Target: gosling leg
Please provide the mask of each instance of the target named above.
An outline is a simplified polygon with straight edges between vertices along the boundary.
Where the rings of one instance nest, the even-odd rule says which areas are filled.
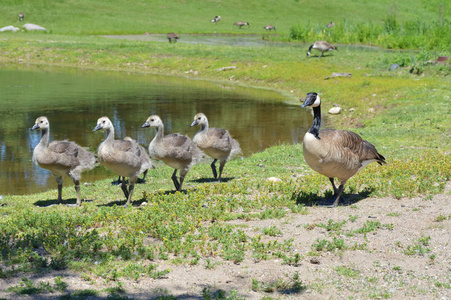
[[[175,169],[172,176],[171,177],[172,180],[177,191],[180,191],[181,185],[178,180],[176,175],[177,171],[177,169]]]
[[[223,169],[226,163],[226,160],[222,160],[221,162],[220,160],[219,175],[218,179],[219,183],[221,181]]]
[[[130,179],[129,191],[128,192],[127,203],[123,206],[125,207],[129,207],[127,206],[131,205],[132,201],[132,197],[134,189],[134,186],[137,178],[133,179]]]
[[[185,177],[187,174],[189,170],[190,169],[181,169],[180,172],[180,176],[179,187],[178,191],[181,191],[182,189],[182,185],[184,181]]]
[[[137,183],[141,183],[142,184],[146,183],[146,180],[145,180],[148,170],[146,170],[143,172],[143,175],[142,179],[137,179]]]
[[[62,203],[62,194],[63,178],[61,177],[56,177],[55,175],[56,182],[57,180],[58,192],[58,200],[57,198],[58,204],[60,204]]]
[[[121,183],[121,188],[127,200],[128,200],[129,196],[129,193],[127,189],[127,185],[126,182],[125,177],[123,177],[122,184]]]
[[[119,176],[117,180],[118,181],[114,181],[110,183],[113,185],[118,185],[122,183],[121,176]]]
[[[79,180],[74,180],[76,195],[77,193],[77,206],[81,206],[82,202],[81,203],[80,189],[80,185]]]
[[[215,158],[211,164],[211,168],[213,173],[214,179],[217,179],[217,173],[215,163],[217,162],[217,158],[216,160]]]

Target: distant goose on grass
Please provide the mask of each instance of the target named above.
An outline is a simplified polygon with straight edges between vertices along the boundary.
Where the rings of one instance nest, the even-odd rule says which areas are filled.
[[[216,24],[221,20],[221,16],[216,16],[210,21],[213,22]]]
[[[325,26],[328,28],[330,28],[335,26],[335,23],[332,21]]]
[[[19,16],[19,21],[21,21],[21,23],[24,19],[24,13],[19,13],[18,18]]]
[[[81,172],[88,170],[93,169],[95,165],[95,159],[94,154],[90,152],[73,142],[67,141],[53,141],[49,143],[49,138],[50,126],[47,117],[43,116],[37,118],[33,127],[32,130],[41,130],[42,134],[39,144],[34,148],[33,155],[33,161],[40,167],[51,171],[57,182],[58,188],[58,204],[62,203],[62,194],[63,176],[66,175],[70,177],[74,183],[77,196],[77,205],[81,206],[80,187]]]
[[[202,113],[199,113],[194,116],[194,120],[190,126],[200,125],[200,130],[194,135],[193,141],[201,150],[214,159],[211,165],[214,178],[221,182],[222,171],[225,165],[228,160],[241,152],[240,146],[238,142],[230,136],[228,130],[217,128],[209,128],[208,118]],[[219,159],[220,163],[219,172],[219,177],[218,177],[215,164]]]
[[[240,30],[243,26],[247,26],[249,29],[250,25],[248,22],[247,22],[240,21],[233,24],[234,25],[235,25],[239,27]]]
[[[275,30],[276,32],[276,30],[275,26],[271,25],[267,25],[263,28],[268,31]]]
[[[163,161],[167,165],[173,168],[174,171],[171,178],[177,191],[181,191],[184,180],[191,167],[201,160],[203,156],[202,152],[192,141],[189,137],[176,133],[164,136],[164,124],[158,115],[151,115],[142,126],[143,128],[148,127],[152,127],[156,129],[156,133],[154,138],[149,145],[149,153],[151,158]],[[177,178],[177,170],[180,170],[180,179]]]
[[[318,93],[307,93],[307,96],[301,107],[312,106],[314,113],[313,124],[305,135],[303,141],[303,152],[306,163],[315,171],[329,178],[334,190],[334,194],[332,198],[326,202],[326,206],[335,207],[338,205],[342,193],[347,180],[360,171],[366,166],[372,162],[376,162],[382,165],[386,163],[384,157],[378,153],[374,145],[363,139],[357,134],[352,131],[328,129],[319,130],[321,122],[321,101]],[[333,182],[336,176],[340,181],[340,185],[338,190]]]
[[[167,38],[170,43],[175,42],[173,43],[177,42],[177,41],[179,38],[177,34],[175,33],[168,33],[167,36]]]
[[[325,41],[317,41],[312,45],[310,46],[307,53],[307,57],[309,57],[312,49],[319,51],[321,51],[321,53],[319,57],[323,56],[323,53],[327,51],[336,50],[338,50],[337,47],[333,46],[329,43]]]
[[[102,117],[98,119],[97,124],[93,131],[101,130],[106,132],[106,139],[98,146],[98,160],[102,165],[123,177],[121,188],[127,200],[126,207],[131,204],[132,197],[135,183],[138,177],[144,170],[143,165],[147,166],[148,162],[140,152],[144,149],[138,145],[136,141],[132,140],[114,140],[114,126],[108,117]],[[127,184],[125,180],[127,176],[129,179],[129,188],[127,191]]]

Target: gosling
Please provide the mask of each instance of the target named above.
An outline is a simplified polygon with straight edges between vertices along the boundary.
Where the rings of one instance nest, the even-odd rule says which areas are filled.
[[[190,126],[200,125],[200,129],[194,136],[193,141],[202,151],[214,159],[211,165],[214,178],[221,182],[223,169],[227,161],[242,151],[238,142],[230,136],[228,131],[220,128],[209,128],[209,123],[207,118],[203,113],[199,113],[194,116],[194,120]],[[220,161],[219,171],[219,175],[218,177],[215,164],[218,160]]]
[[[101,130],[106,132],[106,139],[98,146],[98,159],[101,164],[123,177],[121,188],[127,200],[125,207],[131,204],[135,183],[139,175],[144,172],[148,163],[147,159],[141,153],[141,149],[138,143],[133,140],[114,140],[114,127],[109,118],[104,116],[98,119],[97,124],[93,131]],[[129,177],[129,187],[127,191],[126,177]]]
[[[149,145],[149,153],[151,158],[163,161],[167,165],[174,169],[174,171],[171,178],[177,191],[181,191],[184,180],[191,167],[197,163],[202,159],[203,155],[202,151],[193,143],[189,137],[176,133],[164,136],[164,124],[158,115],[151,115],[142,126],[143,128],[150,127],[156,128],[156,135]],[[180,178],[178,181],[177,174],[178,169],[180,172]]]
[[[141,184],[147,183],[145,179],[149,169],[152,169],[156,167],[152,164],[152,163],[145,149],[140,145],[138,145],[143,163],[142,164],[142,170],[141,170],[143,175],[141,179],[139,178],[138,178],[136,183]],[[121,184],[124,179],[120,175],[117,180],[118,181],[114,181],[110,184],[114,185],[118,185]],[[123,140],[134,141],[133,139],[127,136]]]
[[[33,155],[33,162],[40,167],[51,171],[58,185],[58,204],[62,204],[62,196],[63,176],[66,175],[70,177],[74,184],[77,197],[77,206],[81,206],[80,185],[81,173],[94,168],[96,160],[93,153],[86,150],[74,142],[66,141],[53,141],[49,143],[50,124],[46,116],[39,116],[36,120],[32,130],[41,130],[42,134],[39,144],[34,148]]]

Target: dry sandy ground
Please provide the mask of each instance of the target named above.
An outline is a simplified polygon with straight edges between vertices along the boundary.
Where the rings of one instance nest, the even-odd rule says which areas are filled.
[[[285,265],[281,259],[273,259],[265,261],[255,261],[250,255],[242,262],[238,264],[218,258],[210,258],[212,268],[206,268],[205,258],[197,265],[172,265],[163,261],[158,262],[160,270],[170,268],[171,272],[161,279],[143,279],[136,282],[129,280],[120,279],[126,292],[123,296],[135,299],[156,299],[160,296],[171,295],[181,299],[203,299],[203,289],[207,288],[213,300],[219,290],[226,291],[229,297],[231,291],[236,290],[239,297],[247,299],[300,299],[366,299],[370,298],[411,299],[451,299],[451,185],[449,182],[444,193],[427,200],[421,197],[411,199],[377,198],[369,198],[362,200],[351,206],[345,206],[332,209],[320,207],[308,207],[309,214],[304,215],[288,213],[285,217],[279,220],[251,221],[236,221],[232,223],[244,223],[242,228],[250,236],[262,233],[254,229],[275,225],[283,232],[278,241],[294,238],[293,246],[302,258],[297,266]],[[347,220],[340,232],[345,233],[361,227],[367,220],[380,222],[383,226],[367,234],[339,235],[348,246],[366,244],[365,250],[324,251],[318,256],[311,256],[312,245],[319,239],[333,240],[333,235],[324,228],[315,225],[322,223],[327,224],[329,219],[339,222]],[[69,285],[67,293],[83,289],[92,289],[103,290],[107,287],[117,286],[117,284],[98,278],[90,282],[85,281],[77,274],[62,271],[29,278],[34,281],[47,281],[53,284],[55,276],[61,276]],[[5,291],[7,287],[18,284],[21,277],[0,281],[0,298],[13,299],[58,299],[62,293],[43,294],[30,296],[19,296]],[[297,272],[304,288],[300,293],[293,290],[293,276]],[[431,250],[423,254],[418,253],[406,254],[416,246]],[[101,292],[100,297],[90,297],[85,299],[105,299],[109,294]],[[273,287],[272,291],[264,291],[263,285]],[[257,290],[252,284],[253,280],[260,284]],[[353,223],[350,217],[357,218]]]

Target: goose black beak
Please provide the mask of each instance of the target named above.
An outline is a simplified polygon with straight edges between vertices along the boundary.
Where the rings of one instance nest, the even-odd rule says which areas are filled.
[[[39,129],[39,125],[38,124],[34,124],[34,126],[30,129],[32,130]]]
[[[317,93],[311,92],[312,93],[308,93],[302,105],[301,104],[301,108],[303,108],[307,106],[310,106],[314,104],[317,98]]]
[[[198,124],[197,120],[194,120],[190,126],[191,127],[192,127]]]
[[[150,127],[150,125],[147,121],[140,127],[145,128]]]
[[[95,131],[102,129],[102,126],[100,124],[96,124],[98,125],[92,130]]]

